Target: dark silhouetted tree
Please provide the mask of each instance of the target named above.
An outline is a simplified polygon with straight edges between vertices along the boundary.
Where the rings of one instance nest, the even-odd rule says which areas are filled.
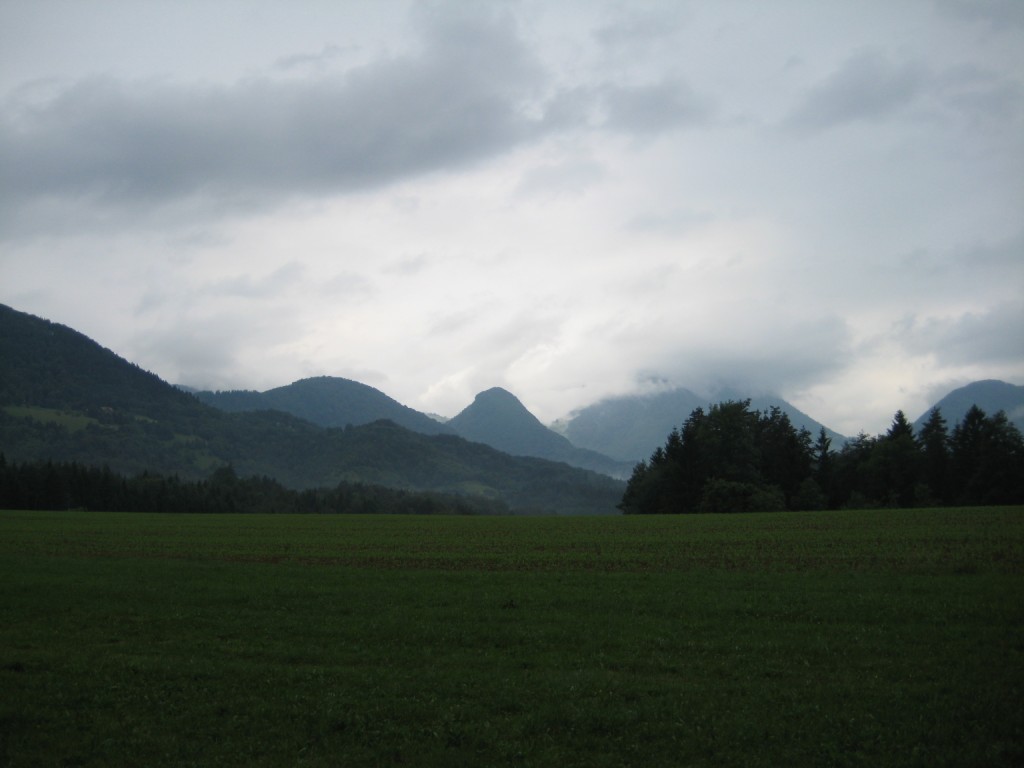
[[[629,481],[620,508],[631,514],[776,510],[807,503],[808,496],[816,497],[806,485],[812,472],[811,437],[806,430],[796,430],[787,416],[776,408],[764,413],[750,411],[750,400],[724,402],[711,406],[707,412],[700,408],[695,409],[679,430],[673,430],[664,447],[656,449],[649,461],[638,463]]]
[[[936,407],[931,410],[918,435],[918,440],[921,450],[921,489],[919,502],[933,501],[935,503],[947,503],[950,497],[949,458],[949,438],[946,421],[942,415],[940,409]]]

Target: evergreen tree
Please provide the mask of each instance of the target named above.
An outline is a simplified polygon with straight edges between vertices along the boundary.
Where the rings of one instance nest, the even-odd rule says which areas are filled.
[[[913,429],[902,410],[898,410],[884,438],[877,443],[875,459],[878,463],[885,489],[883,498],[879,500],[888,506],[901,507],[909,507],[915,503],[915,489],[918,484],[920,452],[913,434]]]
[[[1019,431],[1001,410],[991,419],[978,406],[972,406],[961,423],[955,427],[951,439],[950,473],[954,487],[954,501],[961,504],[1006,504],[1024,502],[1024,442]]]
[[[818,436],[813,448],[813,477],[824,498],[826,505],[830,508],[837,506],[834,472],[835,452],[831,450],[832,439],[827,435],[824,427],[820,427]]]
[[[939,408],[935,407],[930,412],[918,435],[918,440],[922,453],[921,480],[923,487],[920,495],[939,503],[946,503],[950,500],[949,455],[949,439],[946,422]]]
[[[671,432],[664,448],[659,447],[648,461],[636,465],[619,508],[630,514],[678,512],[774,510],[798,506],[809,496],[804,484],[811,476],[811,436],[806,430],[796,431],[787,416],[777,408],[762,414],[750,411],[750,400],[728,401],[711,406],[707,412],[700,408],[695,409],[679,430]]]

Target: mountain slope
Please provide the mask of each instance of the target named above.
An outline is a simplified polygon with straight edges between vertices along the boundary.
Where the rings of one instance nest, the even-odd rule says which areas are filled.
[[[128,362],[74,330],[0,305],[0,451],[7,459],[74,461],[132,475],[146,470],[193,479],[207,477],[215,468],[231,463],[240,476],[267,475],[294,489],[334,485],[342,480],[382,484],[397,488],[472,493],[500,499],[514,509],[560,513],[614,513],[625,484],[607,477],[547,461],[513,457],[454,436],[417,434],[387,421],[342,429],[325,429],[281,411],[227,413],[211,407]]]
[[[564,424],[565,434],[574,445],[602,452],[616,459],[634,462],[648,458],[657,447],[662,446],[671,431],[681,426],[695,408],[702,407],[706,409],[711,402],[746,399],[735,392],[720,391],[714,400],[699,395],[685,388],[678,388],[649,395],[620,396],[605,399],[571,414]],[[805,428],[816,436],[821,424],[780,398],[751,398],[751,407],[756,410],[766,410],[776,405],[786,414],[797,429]],[[840,446],[847,438],[826,427],[826,432],[833,440],[833,446]]]
[[[1019,430],[1024,431],[1024,387],[997,380],[982,380],[964,386],[951,391],[923,413],[913,424],[915,431],[920,430],[934,406],[939,408],[950,429],[961,421],[972,405],[976,405],[990,416],[999,411],[1004,411],[1007,417]]]
[[[694,408],[707,405],[707,400],[686,389],[680,389],[648,395],[622,396],[605,399],[573,413],[565,425],[565,434],[574,445],[602,452],[618,460],[636,462],[649,457],[656,447],[663,445],[669,433],[686,419]]]
[[[425,434],[451,434],[452,430],[435,420],[396,401],[377,389],[361,383],[342,378],[324,376],[305,379],[260,393],[252,391],[196,392],[196,397],[205,403],[229,412],[239,412],[270,409],[283,411],[323,427],[357,426],[385,419],[413,431]]]
[[[512,394],[501,388],[493,388],[477,394],[473,403],[448,422],[447,426],[466,439],[485,444],[512,455],[539,457],[623,478],[628,476],[633,464],[617,461],[593,451],[577,448],[568,439],[545,426]]]

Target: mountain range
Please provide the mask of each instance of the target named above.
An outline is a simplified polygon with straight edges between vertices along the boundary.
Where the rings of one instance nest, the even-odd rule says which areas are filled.
[[[208,392],[172,386],[71,329],[0,305],[0,450],[7,458],[70,460],[106,465],[121,472],[157,471],[198,478],[229,462],[242,475],[264,474],[294,488],[329,486],[343,480],[381,484],[398,488],[482,494],[522,511],[613,512],[633,465],[651,454],[696,409],[726,399],[744,399],[736,392],[721,391],[712,400],[682,387],[653,394],[609,398],[577,411],[551,428],[545,426],[511,393],[499,387],[483,391],[455,418],[443,422],[403,405],[377,389],[348,379],[320,376],[262,392],[248,391]],[[950,393],[937,403],[951,428],[974,403],[990,414],[1002,409],[1019,428],[1024,428],[1024,387],[997,381],[979,381]],[[764,397],[750,399],[755,411],[778,406],[796,426],[815,434],[823,427],[837,449],[847,440],[782,399]],[[914,424],[919,428],[930,408]]]
[[[240,476],[267,475],[292,488],[332,487],[341,481],[370,483],[405,489],[477,495],[500,500],[514,511],[570,514],[615,512],[625,484],[608,476],[533,457],[512,456],[452,434],[421,434],[385,420],[329,429],[276,409],[230,413],[210,406],[123,359],[74,330],[0,305],[0,452],[7,461],[73,461],[131,475],[147,471],[193,479],[205,478],[218,468],[229,464]]]
[[[457,435],[472,442],[481,443],[513,456],[529,456],[563,463],[622,479],[627,478],[634,464],[612,459],[595,451],[577,448],[567,439],[542,424],[514,395],[498,387],[476,395],[475,401],[453,418],[443,423],[396,401],[377,389],[349,379],[322,376],[300,380],[265,392],[239,390],[214,392],[189,390],[201,401],[224,411],[236,413],[272,410],[282,411],[323,427],[359,426],[382,420],[388,420],[413,432],[430,435]]]

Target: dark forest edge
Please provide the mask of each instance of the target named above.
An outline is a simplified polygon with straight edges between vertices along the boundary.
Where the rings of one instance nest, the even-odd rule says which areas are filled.
[[[482,497],[404,490],[360,483],[343,482],[333,488],[293,490],[266,476],[239,478],[231,466],[220,467],[204,480],[194,481],[147,472],[131,476],[120,475],[107,468],[90,467],[76,462],[9,462],[0,453],[0,509],[49,510],[99,510],[113,512],[224,513],[379,514],[446,514],[455,515],[510,514],[508,506],[499,500]]]
[[[995,505],[1024,503],[1024,438],[1001,410],[991,417],[974,405],[950,433],[939,408],[933,408],[917,435],[901,410],[897,412],[886,434],[871,437],[861,432],[838,452],[831,449],[831,440],[822,429],[815,442],[807,429],[795,430],[787,415],[775,407],[765,412],[751,411],[749,400],[722,402],[707,409],[697,408],[652,456],[636,465],[619,508],[627,514],[772,511],[825,509]]]

